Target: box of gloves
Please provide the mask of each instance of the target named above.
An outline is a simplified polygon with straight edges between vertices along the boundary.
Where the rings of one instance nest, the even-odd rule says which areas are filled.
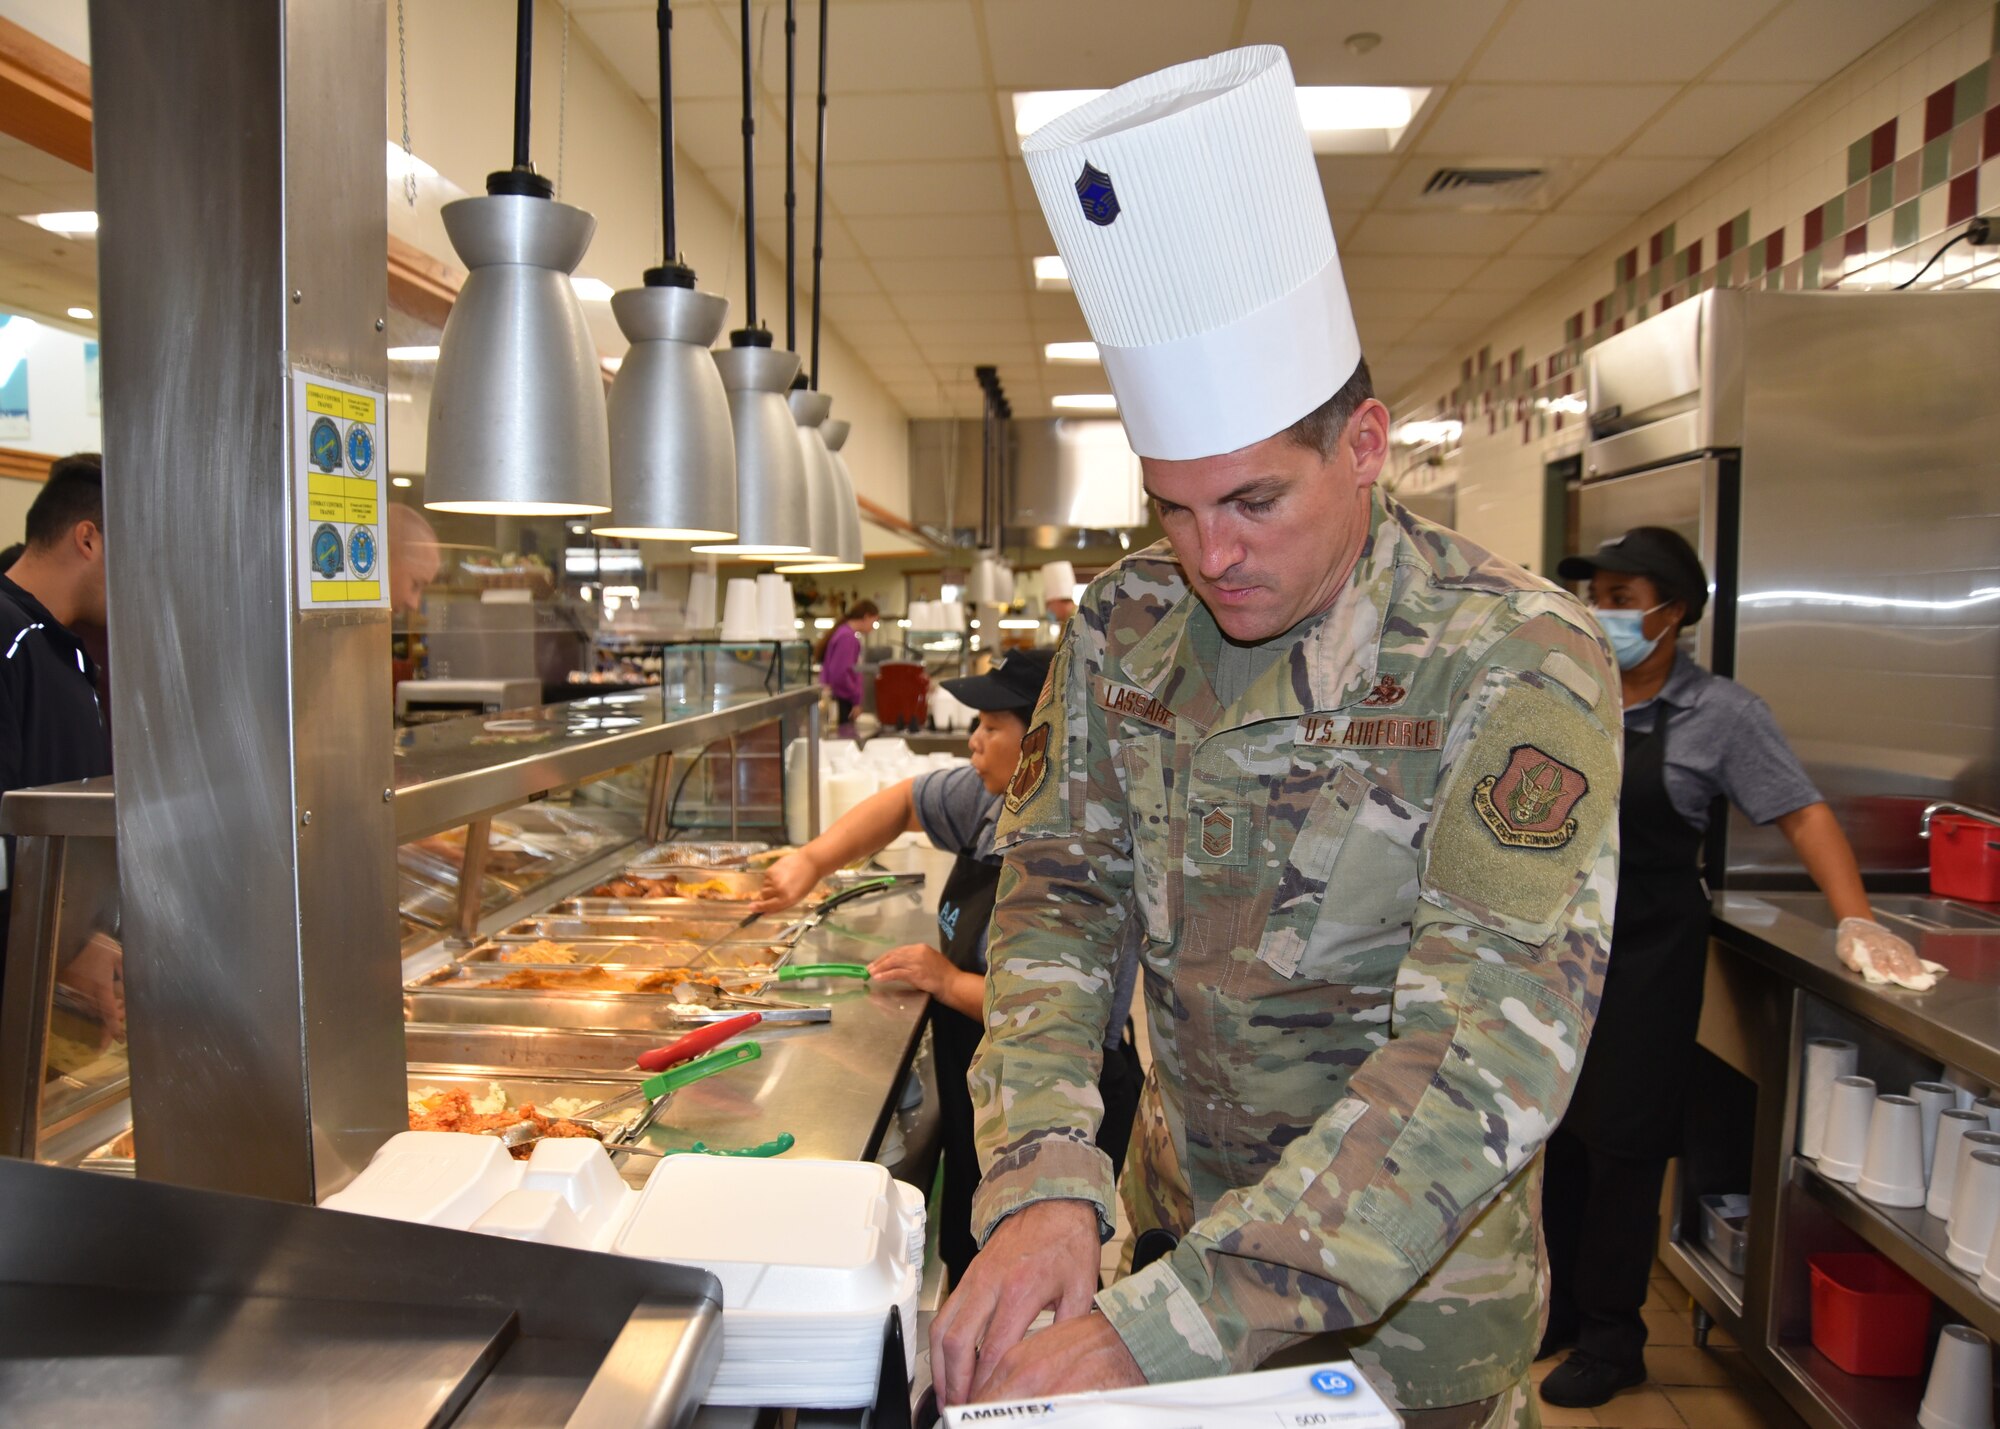
[[[951,1407],[942,1416],[947,1429],[982,1429],[986,1426],[1028,1424],[1056,1429],[1249,1429],[1398,1429],[1403,1420],[1383,1402],[1349,1362],[1106,1391]]]

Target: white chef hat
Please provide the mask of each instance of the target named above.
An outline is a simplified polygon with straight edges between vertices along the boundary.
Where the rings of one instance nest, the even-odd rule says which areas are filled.
[[[1075,600],[1076,579],[1073,564],[1068,561],[1055,561],[1040,568],[1040,596],[1044,605],[1055,600]]]
[[[1275,435],[1331,398],[1356,370],[1362,353],[1309,140],[1299,116],[1292,73],[1282,48],[1254,45],[1174,67],[1134,80],[1060,116],[1022,140],[1024,158],[1118,402],[1131,447],[1142,456],[1179,461],[1232,451]]]

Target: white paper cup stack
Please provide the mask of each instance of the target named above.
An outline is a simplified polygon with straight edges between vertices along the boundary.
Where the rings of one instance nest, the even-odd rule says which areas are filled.
[[[1909,1095],[1919,1106],[1922,1117],[1923,1147],[1923,1164],[1927,1179],[1933,1160],[1937,1132],[1942,1112],[1957,1106],[1957,1089],[1944,1082],[1917,1082],[1912,1085]]]
[[[780,640],[793,638],[797,633],[793,599],[790,582],[784,576],[766,573],[756,577],[758,621],[761,639]]]
[[[756,582],[748,578],[731,578],[727,583],[721,631],[721,639],[728,642],[747,642],[759,639],[758,592]]]
[[[714,570],[696,569],[691,572],[686,607],[686,623],[689,628],[699,630],[712,629],[717,623],[717,576]]]
[[[1866,1155],[1856,1190],[1862,1197],[1881,1205],[1909,1208],[1924,1205],[1926,1196],[1921,1107],[1913,1098],[1886,1093],[1876,1098],[1869,1127]]]
[[[1921,1429],[1994,1429],[1993,1403],[1992,1345],[1986,1336],[1965,1325],[1949,1325],[1942,1330],[1918,1418]]]
[[[2000,1223],[2000,1150],[1973,1149],[1962,1157],[1954,1192],[1949,1230],[1947,1258],[1952,1265],[1969,1275],[1980,1275],[1984,1270],[1996,1225]]]
[[[1949,1220],[1959,1162],[1962,1152],[1962,1138],[1968,1133],[1993,1134],[1987,1131],[1983,1114],[1970,1108],[1953,1108],[1940,1114],[1931,1162],[1926,1209],[1930,1215],[1942,1220]]]
[[[1827,1110],[1824,1136],[1818,1159],[1818,1169],[1826,1178],[1850,1184],[1859,1180],[1865,1160],[1876,1094],[1874,1081],[1866,1077],[1848,1075],[1837,1078],[1832,1085]]]
[[[1838,1039],[1817,1038],[1806,1044],[1803,1101],[1799,1131],[1799,1155],[1816,1160],[1821,1154],[1829,1102],[1834,1084],[1839,1078],[1854,1075],[1858,1064],[1858,1049],[1854,1043]]]

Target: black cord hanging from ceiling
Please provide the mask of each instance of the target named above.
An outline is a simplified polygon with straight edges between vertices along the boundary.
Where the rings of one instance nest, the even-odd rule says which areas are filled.
[[[827,108],[828,0],[819,0],[817,134],[815,168],[815,202],[812,259],[812,277],[810,355],[808,374],[811,389],[817,391],[820,385],[821,277],[824,231],[825,164],[827,128]]]
[[[743,143],[743,209],[745,256],[745,326],[731,334],[732,346],[768,346],[771,338],[758,322],[754,167],[755,155],[755,128],[752,104],[751,0],[741,0],[741,77],[742,95],[741,128]]]
[[[796,94],[795,71],[796,49],[796,0],[786,0],[785,17],[786,150],[785,165],[786,277],[786,346],[793,353],[798,352],[796,297]]]
[[[550,181],[535,172],[530,158],[531,83],[534,0],[518,0],[512,168],[488,175],[487,186],[488,195],[512,195],[551,198],[553,191]]]
[[[659,0],[657,11],[661,171],[662,231],[663,252],[661,266],[645,270],[644,281],[647,286],[694,287],[694,271],[681,261],[677,238],[673,93],[671,55],[672,14],[671,0]]]

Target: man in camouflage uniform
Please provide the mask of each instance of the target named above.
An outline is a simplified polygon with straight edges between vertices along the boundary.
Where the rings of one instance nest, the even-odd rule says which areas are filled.
[[[1620,711],[1616,672],[1593,622],[1570,596],[1408,512],[1373,488],[1388,451],[1388,420],[1360,361],[1332,398],[1273,436],[1208,457],[1143,461],[1168,540],[1126,559],[1090,586],[1049,676],[1002,819],[999,846],[1008,854],[992,929],[986,1037],[970,1078],[985,1172],[973,1219],[984,1248],[932,1331],[932,1370],[947,1403],[1248,1371],[1294,1346],[1315,1359],[1350,1357],[1414,1426],[1456,1429],[1538,1423],[1527,1374],[1543,1318],[1537,1151],[1566,1106],[1599,997],[1615,893]],[[1123,1189],[1135,1233],[1160,1227],[1178,1240],[1165,1258],[1096,1291],[1096,1245],[1113,1227],[1109,1165],[1094,1147],[1097,1060],[1121,939],[1140,938],[1153,1060]],[[1023,1339],[1030,1320],[1050,1307],[1059,1323]]]

